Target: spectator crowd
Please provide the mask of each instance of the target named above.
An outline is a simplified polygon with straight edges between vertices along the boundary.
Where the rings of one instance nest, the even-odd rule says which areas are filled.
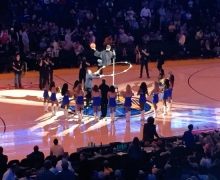
[[[127,0],[120,1],[112,0],[95,0],[91,1],[63,0],[26,0],[22,1],[18,0],[10,0],[5,5],[6,13],[13,17],[13,23],[11,27],[5,27],[3,21],[0,27],[0,51],[1,56],[13,56],[18,50],[26,55],[32,52],[36,52],[41,54],[48,53],[52,57],[57,57],[64,58],[69,61],[71,66],[78,66],[78,59],[83,54],[90,62],[94,61],[92,52],[88,46],[92,43],[96,43],[100,49],[109,44],[116,49],[118,61],[124,59],[135,62],[135,58],[140,51],[140,47],[146,46],[153,61],[162,49],[168,58],[197,57],[211,58],[219,55],[220,46],[219,41],[220,23],[219,8],[217,0],[210,0],[208,4],[205,0],[145,0],[141,1]]]

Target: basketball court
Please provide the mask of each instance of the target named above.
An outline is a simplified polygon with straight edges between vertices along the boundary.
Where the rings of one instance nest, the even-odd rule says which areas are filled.
[[[55,117],[51,117],[51,112],[44,114],[43,107],[43,91],[38,90],[38,72],[27,72],[22,79],[23,89],[14,89],[13,85],[14,83],[13,74],[0,74],[0,146],[4,146],[4,153],[9,156],[9,159],[22,159],[33,150],[33,145],[38,145],[45,155],[49,155],[49,150],[53,140],[56,136],[66,152],[74,152],[78,147],[87,146],[90,141],[98,145],[113,142],[123,142],[132,141],[133,137],[137,136],[142,139],[143,122],[140,121],[140,115],[138,105],[138,96],[136,96],[140,84],[143,80],[147,83],[149,91],[153,88],[153,81],[157,80],[158,74],[156,67],[156,63],[149,63],[150,72],[150,76],[149,80],[144,73],[143,78],[139,79],[139,66],[135,65],[127,71],[128,66],[122,64],[115,67],[116,72],[124,72],[115,76],[115,83],[118,87],[119,91],[125,90],[126,85],[130,84],[135,95],[133,99],[132,114],[130,123],[126,123],[123,107],[119,104],[116,114],[118,119],[112,124],[109,117],[99,121],[93,119],[91,108],[85,109],[84,113],[83,124],[79,123],[72,113],[74,109],[74,101],[71,101],[71,107],[69,110],[69,119],[66,121],[61,108],[57,113]],[[200,60],[167,61],[164,66],[165,74],[171,71],[175,77],[175,84],[173,92],[173,103],[172,110],[165,116],[162,115],[162,102],[159,102],[159,108],[158,117],[154,120],[157,127],[158,134],[164,137],[177,136],[182,135],[187,128],[188,124],[193,124],[195,132],[200,132],[208,130],[212,130],[220,127],[220,87],[219,83],[220,77],[220,59],[207,60],[199,59]],[[63,83],[68,83],[71,90],[74,82],[78,77],[78,69],[63,69],[54,71],[54,80],[57,86],[62,87]],[[145,108],[145,118],[153,114],[151,102],[151,97],[148,97],[148,102]],[[103,70],[105,75],[112,75],[111,66]],[[112,83],[112,76],[105,76],[106,81],[110,86]],[[94,79],[93,84],[99,85],[102,81],[99,79]],[[91,67],[91,71],[96,71],[96,67]],[[123,98],[119,97],[119,101],[123,104]]]

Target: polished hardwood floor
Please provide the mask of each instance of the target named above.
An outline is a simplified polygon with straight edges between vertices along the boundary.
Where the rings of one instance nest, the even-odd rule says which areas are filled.
[[[99,121],[94,120],[93,116],[84,115],[84,124],[80,124],[71,114],[68,120],[65,120],[62,109],[59,109],[55,117],[51,117],[51,112],[44,113],[43,108],[42,96],[43,92],[38,89],[38,72],[27,72],[22,79],[23,89],[13,89],[14,82],[12,73],[6,74],[0,74],[0,146],[3,146],[5,154],[9,156],[9,159],[21,159],[31,152],[34,145],[39,145],[40,149],[45,155],[49,155],[49,149],[52,144],[53,139],[57,136],[65,151],[74,152],[78,147],[87,146],[89,142],[93,142],[97,145],[118,141],[123,142],[130,141],[136,136],[142,138],[143,122],[141,122],[139,115],[132,116],[130,123],[126,123],[125,117],[119,117],[115,123],[111,123],[109,118]],[[173,93],[173,105],[171,111],[165,116],[162,115],[162,104],[160,101],[158,116],[155,121],[158,133],[164,137],[182,135],[187,128],[188,124],[192,123],[197,131],[212,130],[220,127],[220,87],[219,83],[220,77],[220,59],[206,60],[199,60],[167,61],[164,66],[165,73],[171,70],[175,77],[175,85]],[[139,66],[135,65],[128,71],[119,75],[115,76],[115,84],[119,87],[119,91],[123,90],[127,84],[131,85],[135,95],[139,85],[144,80],[148,85],[151,90],[153,82],[157,79],[158,71],[156,68],[156,63],[150,63],[150,79],[146,78],[145,73],[141,79],[139,77]],[[56,85],[61,87],[65,81],[69,84],[70,88],[78,76],[78,69],[63,69],[54,71],[54,78]],[[116,72],[121,72],[128,68],[128,65],[120,65],[116,67]],[[104,70],[105,75],[111,75],[111,66]],[[108,84],[112,84],[112,76],[105,76],[106,80]],[[101,84],[101,79],[94,79],[93,84]],[[146,118],[152,115],[152,109],[145,114]],[[90,68],[95,72],[95,67]],[[151,102],[151,96],[147,99]]]

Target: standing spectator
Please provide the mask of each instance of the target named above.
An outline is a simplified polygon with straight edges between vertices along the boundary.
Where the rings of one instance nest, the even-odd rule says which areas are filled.
[[[53,172],[50,171],[50,169],[52,166],[52,164],[50,160],[46,160],[44,163],[44,167],[39,170],[36,175],[36,180],[55,180],[55,176]]]
[[[29,51],[29,40],[28,33],[27,35],[28,30],[26,27],[22,34],[22,38],[23,48],[24,53],[30,52]]]
[[[156,131],[156,125],[154,125],[154,118],[152,117],[148,117],[147,121],[148,122],[144,124],[143,133],[143,139],[144,143],[145,141],[154,139],[154,137],[155,135],[158,139],[159,137]]]
[[[185,144],[186,148],[190,151],[192,151],[195,145],[195,140],[193,134],[192,135],[193,125],[191,124],[189,125],[188,126],[188,131],[185,131],[183,135],[182,139]]]
[[[17,54],[14,61],[13,62],[12,67],[14,71],[15,81],[14,79],[15,88],[22,88],[21,81],[21,76],[22,72],[23,64],[20,59],[20,55],[18,54]]]
[[[141,10],[140,15],[142,18],[146,18],[148,21],[151,17],[151,12],[148,6],[146,5],[147,6],[143,6],[145,7]]]
[[[6,29],[2,30],[2,31],[0,35],[0,39],[2,44],[5,45],[9,39],[8,31],[9,30]]]
[[[13,164],[12,164],[8,170],[4,173],[2,180],[13,180],[17,179],[16,176],[17,171],[18,173],[19,168],[17,164],[15,163]]]
[[[160,16],[160,22],[159,27],[161,30],[162,24],[163,22],[164,24],[166,12],[164,6],[163,8],[163,4],[158,11],[158,13]]]
[[[50,148],[50,155],[52,156],[53,155],[57,157],[64,154],[64,150],[62,146],[58,144],[58,139],[55,138],[53,141],[54,145]]]
[[[107,95],[109,90],[109,86],[107,85],[106,84],[106,80],[104,79],[102,79],[102,83],[99,87],[99,88],[101,91],[101,110],[102,116],[101,116],[102,118],[106,117],[107,112],[108,100]]]

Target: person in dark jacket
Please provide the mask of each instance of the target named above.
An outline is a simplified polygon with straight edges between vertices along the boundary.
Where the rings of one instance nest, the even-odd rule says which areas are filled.
[[[154,125],[154,118],[152,117],[148,117],[147,121],[148,122],[144,124],[143,133],[143,140],[146,141],[151,139],[155,139],[154,138],[155,135],[158,139],[159,137],[156,131],[156,125]]]
[[[195,141],[193,133],[192,135],[193,125],[191,124],[189,125],[188,126],[188,131],[185,131],[182,138],[183,142],[184,142],[187,149],[188,150],[192,152],[193,149],[195,145]]]
[[[160,55],[157,62],[157,68],[159,71],[160,73],[162,69],[163,72],[162,64],[163,65],[165,61],[165,59],[164,52],[162,51],[161,50]]]

